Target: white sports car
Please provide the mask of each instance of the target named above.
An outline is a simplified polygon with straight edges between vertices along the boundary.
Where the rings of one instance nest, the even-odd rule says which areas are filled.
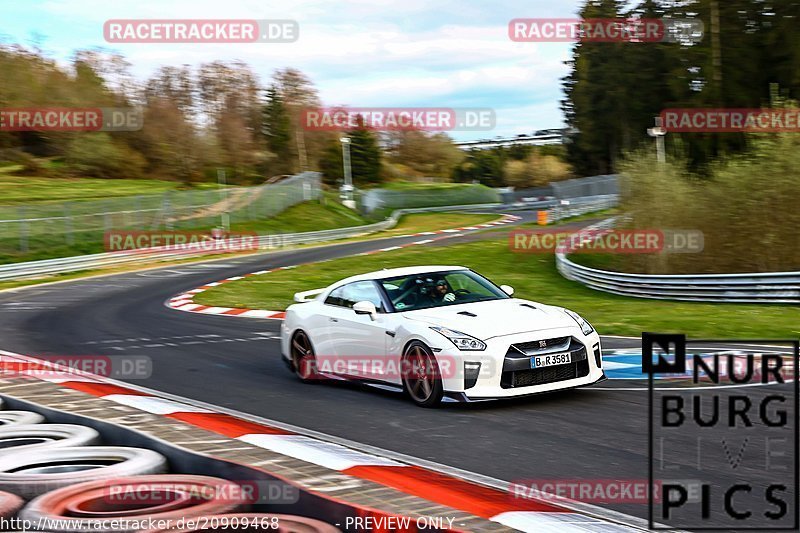
[[[498,286],[472,270],[456,266],[419,266],[378,271],[346,278],[327,287],[294,295],[298,303],[288,307],[281,331],[281,352],[286,363],[305,382],[323,379],[344,379],[400,388],[418,405],[428,407],[437,405],[445,398],[463,402],[515,397],[589,385],[605,380],[599,335],[587,321],[570,310],[512,297],[513,289],[507,285]]]

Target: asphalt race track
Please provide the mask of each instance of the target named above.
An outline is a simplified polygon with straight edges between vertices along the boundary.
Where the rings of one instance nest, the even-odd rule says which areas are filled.
[[[0,293],[0,349],[31,355],[146,355],[153,360],[152,377],[131,382],[146,387],[234,409],[506,481],[605,479],[647,480],[647,382],[636,378],[637,370],[630,372],[639,340],[604,338],[604,350],[631,348],[633,356],[606,359],[614,363],[608,373],[625,379],[610,380],[597,387],[510,401],[467,405],[448,404],[434,410],[421,410],[398,394],[349,384],[302,385],[285,367],[279,356],[279,321],[202,315],[169,310],[163,303],[176,293],[228,277],[259,270],[348,255],[415,240],[421,237],[401,237],[379,241],[357,242],[124,274]],[[753,466],[733,470],[720,469],[711,475],[719,485],[730,485],[743,475],[766,480],[767,473]],[[613,509],[646,518],[646,504],[612,504]],[[769,394],[776,386],[748,387],[747,392],[754,399]],[[448,263],[436,243],[432,243],[430,263]],[[685,443],[690,457],[695,435],[688,435]]]

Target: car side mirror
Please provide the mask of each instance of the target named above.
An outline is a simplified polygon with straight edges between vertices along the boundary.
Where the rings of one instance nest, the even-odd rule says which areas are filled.
[[[514,288],[508,285],[502,285],[501,284],[500,289],[508,295],[511,296],[514,294]]]
[[[376,306],[372,302],[366,301],[361,301],[354,304],[353,307],[354,312],[359,315],[369,315],[373,321],[376,319],[377,311]]]

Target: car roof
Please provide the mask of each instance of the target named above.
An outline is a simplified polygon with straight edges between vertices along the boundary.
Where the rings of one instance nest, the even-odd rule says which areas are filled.
[[[356,281],[371,280],[376,280],[421,274],[458,270],[468,270],[468,268],[460,266],[427,265],[429,266],[419,266],[385,269],[380,270],[358,275],[352,276],[339,281],[334,284],[336,286]]]

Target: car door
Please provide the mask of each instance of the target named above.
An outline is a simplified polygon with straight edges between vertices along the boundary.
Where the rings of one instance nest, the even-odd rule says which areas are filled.
[[[314,301],[303,304],[303,315],[300,323],[310,338],[312,345],[315,354],[323,354],[331,352],[331,340],[328,326],[329,324],[329,318],[330,306],[326,305],[321,301]]]
[[[374,281],[368,280],[354,282],[343,286],[331,293],[328,329],[328,334],[336,366],[345,369],[345,374],[352,377],[384,380],[387,372],[386,341],[385,307],[378,288]],[[352,308],[354,304],[361,301],[373,302],[379,313],[374,317],[356,314]]]

